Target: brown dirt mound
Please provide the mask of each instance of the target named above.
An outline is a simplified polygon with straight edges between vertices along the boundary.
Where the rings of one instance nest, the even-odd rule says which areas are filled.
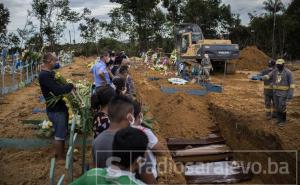
[[[267,63],[270,58],[270,57],[260,50],[255,46],[249,46],[240,51],[240,58],[236,60],[232,60],[236,63],[236,66],[237,70],[246,70],[255,71],[260,70],[266,67],[267,65]]]

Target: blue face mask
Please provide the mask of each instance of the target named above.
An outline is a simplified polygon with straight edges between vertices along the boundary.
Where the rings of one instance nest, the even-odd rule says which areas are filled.
[[[54,68],[55,69],[59,69],[60,68],[60,64],[59,63],[55,63]]]

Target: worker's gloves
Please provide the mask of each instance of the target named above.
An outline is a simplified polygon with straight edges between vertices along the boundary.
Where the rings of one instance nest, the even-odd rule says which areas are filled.
[[[251,76],[251,80],[258,80],[262,81],[262,76],[256,75],[255,76]]]

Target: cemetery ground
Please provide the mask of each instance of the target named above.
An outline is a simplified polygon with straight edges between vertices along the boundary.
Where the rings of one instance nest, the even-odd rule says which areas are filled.
[[[166,147],[166,138],[186,138],[193,139],[207,137],[211,132],[211,127],[217,125],[220,130],[219,134],[226,138],[226,144],[233,150],[300,150],[300,127],[299,123],[300,115],[300,94],[299,90],[300,80],[300,70],[295,67],[294,73],[297,84],[295,96],[288,108],[288,121],[285,127],[279,128],[274,121],[268,121],[265,117],[263,99],[263,83],[249,80],[250,71],[239,71],[235,74],[223,76],[223,74],[216,73],[212,77],[213,83],[222,85],[224,89],[222,93],[210,93],[204,96],[189,95],[182,92],[174,94],[165,94],[160,90],[161,86],[174,86],[167,83],[167,78],[176,76],[173,71],[166,77],[163,72],[151,71],[140,59],[132,59],[133,63],[130,69],[137,91],[137,97],[142,100],[144,106],[149,110],[147,114],[154,119],[153,130]],[[33,108],[45,109],[45,105],[38,99],[41,94],[37,81],[30,85],[0,98],[0,139],[39,139],[37,132],[31,125],[23,124],[21,120],[41,120],[46,119],[46,113],[32,114]],[[54,155],[51,144],[38,148],[16,149],[4,146],[0,150],[0,184],[49,184],[49,176],[50,160]],[[64,77],[74,80],[93,80],[86,65],[95,60],[95,57],[85,58],[76,58],[74,63],[59,70]],[[185,184],[186,181],[182,174],[177,174],[171,169],[160,175],[158,180],[160,184]],[[266,174],[255,175],[249,183],[257,184],[267,182],[285,183],[297,176],[296,171],[291,171],[291,177],[270,179]],[[237,152],[233,154],[236,160],[250,161],[263,159],[266,154],[277,160],[276,153],[268,152],[267,154],[258,152],[247,154]],[[74,176],[78,177],[81,172],[81,151],[79,145],[75,154],[74,171]],[[284,154],[279,157],[293,164],[299,163],[293,154]],[[57,178],[64,173],[64,161],[59,161],[55,173]],[[91,160],[91,148],[88,140],[87,162]],[[171,166],[175,164],[168,153],[165,157],[169,158]],[[193,85],[187,85],[180,88],[198,88]],[[157,77],[158,80],[151,81],[148,77]],[[85,75],[73,75],[80,72]],[[158,161],[163,160],[161,156]]]

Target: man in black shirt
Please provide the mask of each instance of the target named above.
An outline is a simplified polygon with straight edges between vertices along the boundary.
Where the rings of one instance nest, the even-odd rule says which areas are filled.
[[[54,131],[55,133],[54,144],[56,156],[59,159],[64,159],[64,148],[65,140],[67,135],[68,127],[68,110],[64,102],[61,98],[54,106],[50,106],[46,103],[47,114],[49,119],[53,124]],[[57,59],[52,53],[46,53],[43,57],[43,64],[41,72],[39,74],[39,81],[42,93],[45,99],[51,98],[52,94],[56,96],[64,94],[70,93],[74,88],[73,84],[62,85],[58,83],[55,77],[55,73],[53,70],[55,66]]]

